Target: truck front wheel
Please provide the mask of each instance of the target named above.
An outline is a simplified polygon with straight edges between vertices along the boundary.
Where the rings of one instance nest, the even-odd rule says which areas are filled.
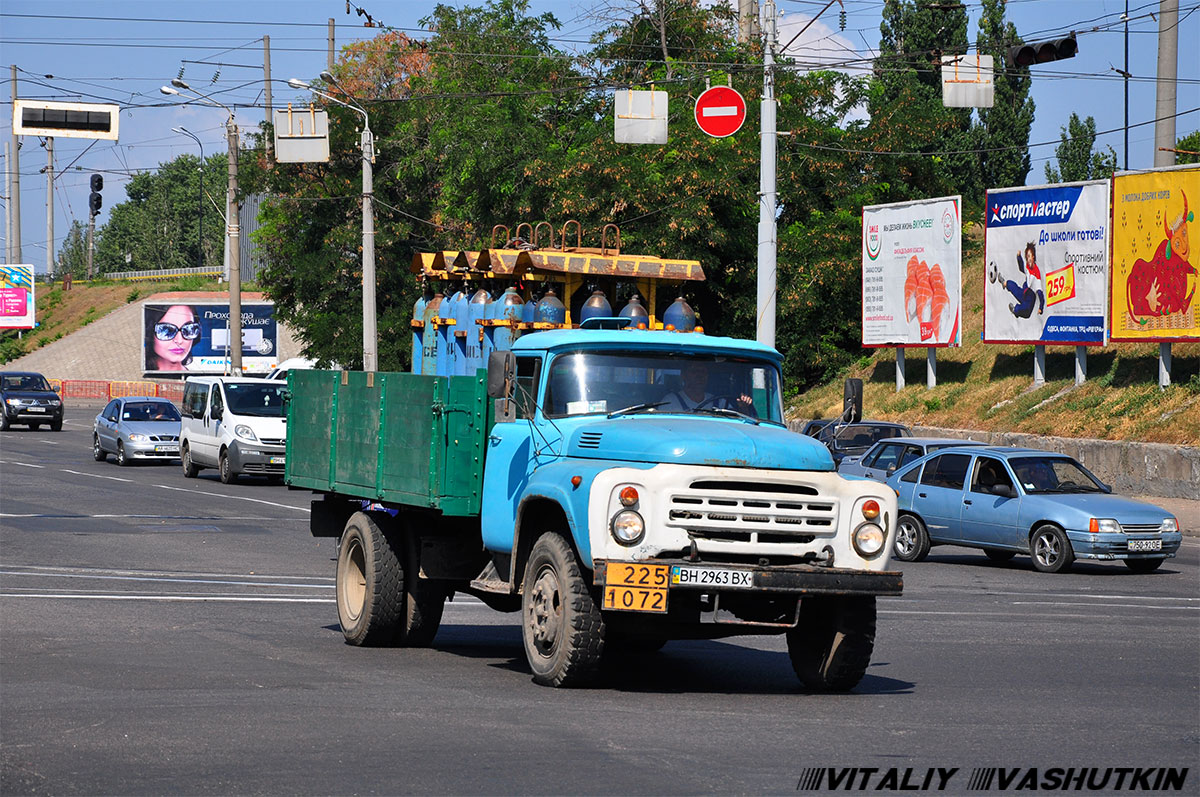
[[[848,691],[858,684],[868,667],[873,650],[876,627],[876,608],[874,596],[851,596],[847,597],[812,597],[803,599],[798,626],[787,632],[788,651],[795,672],[808,688],[817,691]]]
[[[347,643],[360,646],[387,644],[393,642],[404,618],[404,572],[399,547],[393,537],[386,533],[367,513],[355,512],[348,521],[340,541],[335,580],[336,601],[341,628]]]
[[[531,551],[525,570],[522,599],[523,637],[525,651],[536,683],[558,687],[585,685],[596,673],[602,656],[604,644],[604,622],[573,550],[563,537],[554,533],[547,533],[538,538]]]

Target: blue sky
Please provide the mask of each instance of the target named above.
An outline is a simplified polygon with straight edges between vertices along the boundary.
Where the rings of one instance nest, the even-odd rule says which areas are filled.
[[[162,96],[157,88],[180,75],[194,88],[240,106],[263,104],[263,36],[270,36],[274,106],[307,98],[286,86],[288,77],[313,78],[326,66],[327,19],[335,19],[337,46],[378,33],[347,12],[345,0],[201,0],[187,3],[158,0],[6,0],[0,7],[0,55],[3,107],[0,141],[11,141],[10,63],[18,66],[19,98],[115,102],[123,106],[119,143],[56,138],[55,238],[61,241],[73,219],[87,220],[88,175],[95,169],[105,171],[103,223],[110,208],[124,198],[123,186],[130,170],[153,168],[184,153],[198,153],[195,141],[170,130],[181,124],[201,137],[206,155],[224,149],[225,111]],[[1126,0],[1009,0],[1008,15],[1025,38],[1038,40],[1078,30],[1079,54],[1075,59],[1034,67],[1033,95],[1038,108],[1030,143],[1054,142],[1033,148],[1029,184],[1043,182],[1043,169],[1071,112],[1095,117],[1099,131],[1117,130],[1100,138],[1123,159],[1124,81],[1111,69],[1124,67],[1124,28],[1118,21]],[[870,58],[878,47],[881,0],[846,0],[846,29],[839,31],[837,5],[823,16],[788,51],[807,62],[831,63]],[[1158,1],[1130,0],[1130,124],[1154,119],[1157,28]],[[37,138],[24,138],[20,157],[23,260],[44,271],[46,259],[46,155]],[[1178,111],[1200,109],[1200,0],[1180,0]],[[599,22],[598,7],[622,7],[632,0],[533,0],[534,11],[552,11],[563,25],[553,38],[563,50],[581,49]],[[431,0],[353,0],[377,20],[422,38],[419,22],[436,4]],[[825,3],[819,0],[779,0],[781,44],[788,41]],[[1133,169],[1152,166],[1154,127],[1151,123],[1129,131],[1129,164]],[[1200,128],[1200,112],[1194,110],[1177,119],[1177,137]],[[237,107],[242,127],[255,127],[263,118],[263,108]],[[970,38],[974,39],[980,0],[966,0],[971,16]],[[739,135],[755,135],[755,111]],[[787,201],[787,187],[780,185],[781,199]]]

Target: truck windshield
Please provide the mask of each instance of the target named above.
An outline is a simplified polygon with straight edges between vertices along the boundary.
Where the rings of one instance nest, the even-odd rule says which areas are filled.
[[[544,412],[550,417],[641,412],[731,416],[741,415],[759,421],[782,424],[782,409],[778,368],[773,362],[747,357],[707,354],[686,355],[637,351],[582,351],[557,355],[550,366]]]

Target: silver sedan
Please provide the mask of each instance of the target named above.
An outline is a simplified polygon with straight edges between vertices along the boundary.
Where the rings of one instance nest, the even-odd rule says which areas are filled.
[[[180,414],[171,402],[156,397],[135,396],[114,399],[95,417],[93,437],[93,454],[96,461],[105,461],[109,453],[115,454],[118,465],[127,466],[137,460],[171,460],[179,458]]]

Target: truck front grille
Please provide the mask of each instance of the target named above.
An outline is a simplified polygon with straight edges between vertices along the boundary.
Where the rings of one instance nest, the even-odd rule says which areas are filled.
[[[834,537],[837,527],[837,502],[820,497],[815,489],[804,485],[751,482],[710,482],[694,482],[689,488],[673,491],[668,496],[668,525],[685,529],[692,538],[726,542],[797,544],[811,542],[817,537]]]

